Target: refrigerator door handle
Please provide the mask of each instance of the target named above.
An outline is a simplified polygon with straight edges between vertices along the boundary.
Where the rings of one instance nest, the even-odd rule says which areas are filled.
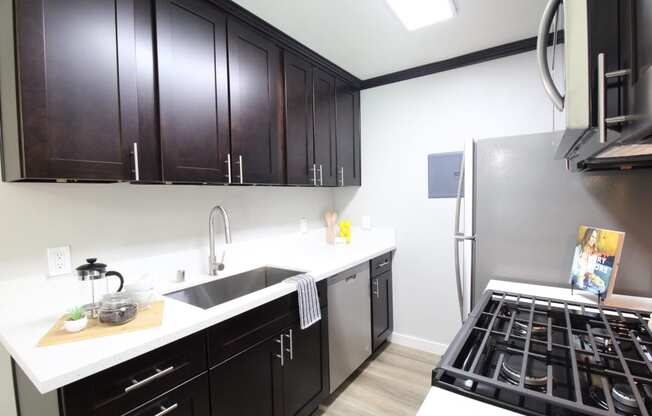
[[[461,199],[462,189],[464,182],[464,170],[465,166],[464,155],[462,158],[460,170],[458,188],[457,193],[455,213],[454,236],[454,255],[456,279],[458,299],[461,321],[464,322],[464,312],[462,279],[460,267],[459,244],[460,242],[465,240],[466,238],[459,230],[461,205]]]

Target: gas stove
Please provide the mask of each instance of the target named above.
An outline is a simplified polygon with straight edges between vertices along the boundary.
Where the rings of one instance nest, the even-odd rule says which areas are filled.
[[[439,387],[526,415],[635,415],[648,416],[652,414],[652,335],[648,328],[648,319],[639,311],[591,305],[503,292],[487,291],[447,350],[433,374],[433,386]]]

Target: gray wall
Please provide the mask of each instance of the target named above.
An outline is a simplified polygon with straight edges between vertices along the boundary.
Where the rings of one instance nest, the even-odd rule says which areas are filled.
[[[576,237],[581,224],[626,232],[621,264],[614,293],[639,296],[652,296],[652,222],[652,171],[570,173],[565,168],[565,162],[553,159],[559,135],[541,134],[535,135],[485,140],[478,142],[476,157],[476,228],[477,236],[474,292],[477,300],[490,279],[495,278],[559,286],[568,284]]]

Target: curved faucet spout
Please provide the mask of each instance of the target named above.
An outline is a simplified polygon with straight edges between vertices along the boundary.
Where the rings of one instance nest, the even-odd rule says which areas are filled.
[[[216,215],[219,211],[223,219],[225,239],[226,244],[231,244],[232,240],[231,241],[230,224],[229,217],[227,212],[223,207],[218,205],[213,208],[210,212],[209,219],[209,275],[216,276],[218,272],[224,269],[224,259],[225,253],[223,253],[221,261],[218,263],[215,251],[215,235],[214,224]]]

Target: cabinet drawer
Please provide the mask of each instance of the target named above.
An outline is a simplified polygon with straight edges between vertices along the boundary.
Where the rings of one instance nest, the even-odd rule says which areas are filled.
[[[209,362],[211,367],[220,364],[229,358],[262,341],[275,335],[290,324],[298,315],[298,307],[297,292],[293,293],[232,318],[209,329],[208,335],[209,355]],[[327,301],[326,279],[317,284],[321,307],[326,307]]]
[[[167,393],[162,395],[125,415],[126,416],[154,416],[166,414],[177,416],[210,416],[210,402],[208,372],[186,383]]]
[[[392,252],[389,252],[382,255],[371,260],[371,276],[375,277],[388,271],[391,270],[392,264]]]
[[[200,332],[123,363],[63,388],[63,397],[68,416],[115,416],[129,411],[196,376],[207,369],[206,355],[206,332]]]

